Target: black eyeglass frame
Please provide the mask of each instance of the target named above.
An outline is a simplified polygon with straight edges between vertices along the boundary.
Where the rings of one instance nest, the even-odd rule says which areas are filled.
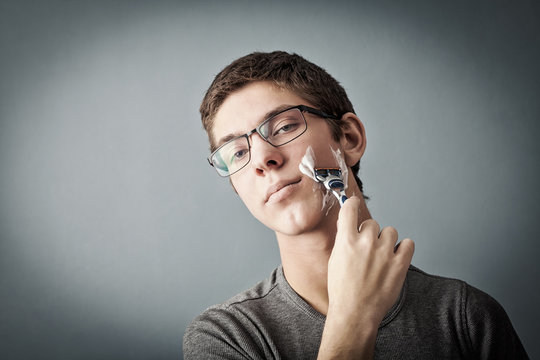
[[[243,137],[247,139],[249,157],[247,162],[244,165],[228,175],[222,175],[216,168],[216,170],[221,177],[228,177],[244,168],[251,160],[251,146],[249,138],[253,133],[257,132],[266,142],[275,147],[279,147],[288,144],[302,135],[307,129],[307,122],[303,113],[306,112],[316,115],[323,118],[327,118],[335,120],[340,120],[340,118],[326,113],[318,109],[303,105],[297,105],[284,109],[264,120],[255,128],[244,134],[231,139],[220,146],[207,157],[207,160],[211,166],[215,168],[212,158],[222,148],[231,142]],[[277,116],[293,109],[299,109],[305,124],[305,129],[300,134],[284,143],[277,145],[273,144],[268,140],[268,136],[266,136],[261,132],[261,128],[267,123]]]

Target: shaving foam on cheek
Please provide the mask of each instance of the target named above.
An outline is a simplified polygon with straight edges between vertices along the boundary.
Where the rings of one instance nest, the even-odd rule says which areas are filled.
[[[299,171],[312,179],[316,182],[317,182],[315,175],[314,169],[315,165],[314,154],[313,150],[311,146],[307,146],[306,153],[303,157],[299,165]]]
[[[342,174],[342,180],[344,184],[344,190],[347,189],[348,185],[348,168],[343,157],[339,148],[335,150],[330,146],[330,148],[334,157],[338,164]]]
[[[326,191],[323,197],[321,210],[323,210],[326,206],[326,214],[327,216],[330,210],[334,205],[337,201],[335,196],[333,195],[331,190],[325,189]]]
[[[315,157],[314,152],[311,146],[307,146],[306,153],[303,157],[299,165],[300,172],[312,179],[314,182],[313,191],[317,191],[323,189],[325,190],[322,199],[321,211],[322,210],[327,207],[326,216],[336,201],[336,200],[331,191],[327,189],[319,182],[315,176]],[[347,171],[346,165],[342,165],[344,161],[341,156],[339,149],[335,151],[330,147],[335,158],[341,168],[345,167],[345,171]],[[346,179],[345,181],[345,187],[346,185]]]

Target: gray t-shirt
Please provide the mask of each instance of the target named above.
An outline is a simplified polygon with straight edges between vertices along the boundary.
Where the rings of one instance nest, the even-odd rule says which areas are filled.
[[[488,295],[462,281],[429,275],[411,265],[399,298],[380,324],[377,336],[375,354],[375,359],[529,359],[508,317],[502,307]],[[184,359],[316,359],[326,318],[310,306],[287,283],[281,266],[274,270],[269,278],[223,303],[209,308],[192,321],[184,336]]]

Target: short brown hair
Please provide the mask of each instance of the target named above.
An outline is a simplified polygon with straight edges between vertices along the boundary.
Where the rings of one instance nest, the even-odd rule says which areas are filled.
[[[235,60],[217,75],[207,91],[200,107],[201,118],[203,126],[209,138],[211,151],[215,150],[216,146],[212,133],[215,117],[220,107],[229,95],[250,83],[258,81],[269,81],[281,88],[291,91],[326,113],[331,114],[339,118],[347,112],[354,112],[353,107],[343,87],[329,74],[322,68],[310,62],[298,55],[280,51],[275,51],[269,53],[255,52]],[[337,142],[341,136],[343,124],[338,120],[326,119],[329,123],[333,136]],[[359,169],[359,162],[351,167],[361,192],[363,190],[362,183],[357,174]]]

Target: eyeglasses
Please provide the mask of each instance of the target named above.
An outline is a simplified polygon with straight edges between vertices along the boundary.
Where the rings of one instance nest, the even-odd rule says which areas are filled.
[[[307,129],[307,123],[303,113],[307,112],[325,118],[337,120],[339,119],[320,110],[303,105],[299,105],[285,109],[263,121],[262,123],[252,130],[245,134],[228,141],[215,150],[208,158],[208,162],[214,167],[220,176],[227,177],[237,172],[247,165],[251,158],[251,150],[249,139],[250,135],[256,132],[267,142],[273,146],[278,147],[286,144],[294,140],[304,133]]]

